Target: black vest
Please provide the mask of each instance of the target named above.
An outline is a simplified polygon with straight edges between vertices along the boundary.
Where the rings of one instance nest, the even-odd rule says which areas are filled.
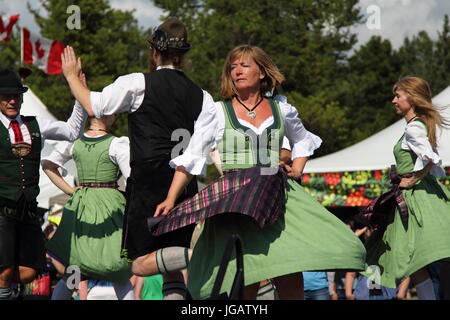
[[[144,99],[140,107],[134,112],[129,114],[128,119],[130,146],[131,166],[148,160],[163,159],[170,159],[172,150],[181,141],[171,141],[173,132],[178,129],[182,129],[187,130],[191,136],[194,129],[194,123],[201,111],[203,100],[203,90],[195,84],[181,71],[170,69],[162,69],[151,73],[144,74],[145,78],[145,94]]]
[[[39,173],[41,150],[41,137],[38,123],[34,116],[21,116],[23,121],[27,126],[30,131],[32,140],[31,151],[27,156],[20,157],[15,156],[12,151],[8,130],[0,123],[0,199],[6,199],[16,203],[23,194],[26,200],[30,202],[35,200],[39,193]]]

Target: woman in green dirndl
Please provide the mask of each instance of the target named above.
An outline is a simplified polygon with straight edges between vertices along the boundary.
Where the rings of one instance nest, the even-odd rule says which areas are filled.
[[[367,254],[367,269],[365,273],[374,282],[387,287],[396,287],[406,278],[410,276],[417,290],[419,299],[428,300],[436,300],[431,279],[425,266],[450,256],[450,191],[436,179],[445,175],[438,152],[438,128],[447,124],[431,101],[431,91],[427,82],[417,77],[405,77],[398,81],[393,87],[395,112],[406,120],[406,126],[404,134],[396,144],[393,150],[396,162],[396,173],[391,171],[392,189],[371,203],[368,210],[363,216],[376,229],[366,244]]]
[[[296,109],[285,101],[265,97],[264,93],[273,91],[284,79],[268,55],[258,47],[245,45],[234,48],[226,59],[222,75],[222,94],[225,100],[203,109],[196,123],[194,133],[186,150],[181,156],[172,159],[171,164],[177,170],[166,200],[158,206],[154,216],[166,215],[154,230],[154,234],[169,232],[179,227],[205,219],[204,227],[195,245],[189,267],[188,289],[194,299],[205,299],[210,297],[227,241],[232,234],[238,234],[243,243],[245,278],[245,299],[255,299],[260,280],[273,279],[281,299],[303,299],[303,288],[302,271],[343,269],[348,270],[360,270],[364,269],[365,251],[360,240],[337,218],[311,197],[295,180],[300,178],[306,161],[321,144],[321,139],[305,129],[300,120]],[[177,196],[193,175],[203,174],[210,153],[213,147],[219,151],[221,165],[224,175],[193,197],[173,208]],[[288,138],[292,147],[293,164],[282,169],[279,165],[279,156],[284,134]],[[220,293],[230,292],[236,270],[234,258],[229,263]]]
[[[53,183],[64,192],[71,196],[64,208],[61,222],[55,234],[47,244],[47,249],[50,255],[66,266],[78,266],[82,276],[94,279],[111,281],[119,299],[132,300],[134,297],[131,284],[129,280],[132,276],[130,263],[125,259],[120,257],[123,219],[125,204],[125,197],[118,189],[117,181],[119,176],[119,170],[126,179],[130,173],[129,160],[129,141],[127,137],[116,137],[108,133],[114,121],[115,115],[110,115],[101,119],[91,118],[89,128],[80,139],[71,144],[63,151],[56,150],[43,161],[43,169]],[[64,169],[65,162],[73,158],[76,164],[78,177],[81,186],[74,188],[67,183],[59,173],[58,168]],[[65,285],[64,280],[59,283],[56,292],[52,298],[57,300],[70,298],[71,290]]]

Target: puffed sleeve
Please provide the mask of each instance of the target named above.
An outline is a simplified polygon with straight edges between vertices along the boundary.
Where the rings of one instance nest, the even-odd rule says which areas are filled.
[[[50,119],[42,117],[36,117],[43,139],[57,140],[64,141],[74,141],[79,138],[82,134],[86,118],[87,120],[87,114],[82,107],[80,103],[76,101],[70,117],[66,122],[62,121],[57,121]]]
[[[417,155],[417,159],[413,170],[418,171],[422,170],[430,161],[434,163],[438,168],[442,165],[442,161],[438,153],[434,151],[428,139],[427,134],[426,126],[420,121],[411,121],[407,126],[405,132],[405,142],[409,149]]]
[[[287,137],[285,136],[283,136],[282,147],[280,148],[285,149],[291,151],[291,149],[289,141]]]
[[[204,91],[204,97],[202,106],[202,110],[194,126],[194,132],[187,147],[184,151],[182,155],[174,158],[170,161],[170,165],[173,169],[179,166],[184,166],[187,172],[193,175],[206,175],[206,166],[208,157],[216,142],[215,139],[217,132],[217,125],[218,123],[216,107],[213,99],[210,94]]]
[[[129,177],[131,169],[130,168],[130,145],[128,137],[117,137],[112,140],[110,146],[109,150],[109,154],[111,161],[117,165],[125,179],[125,180]]]
[[[134,112],[141,105],[145,95],[145,78],[143,73],[134,73],[118,77],[114,82],[106,87],[100,92],[96,92],[92,91],[90,95],[92,109],[96,118],[101,118],[105,115],[110,115],[125,112]]]
[[[47,160],[52,162],[60,167],[61,171],[61,175],[64,177],[66,176],[68,172],[66,168],[64,166],[68,161],[72,159],[72,152],[74,143],[73,142],[69,143],[68,143],[66,147],[62,150],[54,149],[48,156],[41,159],[41,164],[43,160]]]
[[[306,130],[298,116],[297,109],[285,101],[281,100],[281,101],[276,98],[274,99],[278,100],[285,123],[285,135],[288,139],[291,147],[292,147],[292,159],[303,157],[308,157],[312,155],[316,149],[320,147],[322,140],[317,136]]]

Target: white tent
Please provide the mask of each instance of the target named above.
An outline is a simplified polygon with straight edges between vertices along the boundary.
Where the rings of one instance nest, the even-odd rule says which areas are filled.
[[[59,189],[50,181],[45,173],[44,173],[40,167],[40,179],[39,181],[40,193],[37,199],[39,207],[47,209],[55,202],[55,199],[59,199],[58,203],[64,202],[67,197],[65,197],[63,192]],[[48,110],[46,106],[42,102],[30,89],[24,94],[24,99],[21,110],[21,114],[27,116],[38,116],[54,120],[57,120]],[[45,140],[44,147],[41,154],[41,158],[49,155],[55,148],[60,150],[66,147],[68,142],[49,140]],[[74,185],[74,181],[76,174],[76,167],[74,161],[70,160],[65,167],[67,169],[68,173],[65,179],[69,184]]]
[[[395,144],[404,132],[406,122],[402,119],[379,132],[360,142],[344,149],[319,158],[308,161],[305,167],[304,173],[335,172],[355,171],[364,170],[375,170],[388,169],[391,164],[395,164],[395,160],[392,151]],[[439,147],[438,151],[443,161],[443,166],[450,166],[450,129],[446,129],[440,134],[438,139]],[[450,104],[450,86],[433,98],[433,103],[438,106],[446,106]],[[447,107],[446,112],[446,118],[450,119],[450,112]]]

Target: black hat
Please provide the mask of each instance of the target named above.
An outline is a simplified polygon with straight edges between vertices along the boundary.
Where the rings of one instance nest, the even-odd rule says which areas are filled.
[[[28,89],[27,87],[23,86],[22,82],[18,74],[14,71],[10,69],[2,69],[4,70],[0,70],[0,94],[17,94],[26,92]]]
[[[187,52],[190,48],[190,45],[187,41],[187,31],[184,24],[179,20],[175,18],[170,18],[156,28],[149,40],[152,46],[161,51],[165,51],[169,48]]]

